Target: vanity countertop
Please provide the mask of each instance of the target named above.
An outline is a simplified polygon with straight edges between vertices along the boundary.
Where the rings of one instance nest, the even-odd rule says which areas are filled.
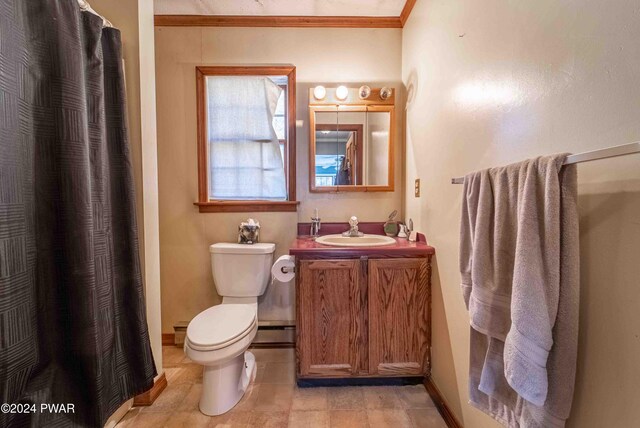
[[[394,238],[396,243],[392,245],[365,247],[346,247],[330,246],[317,243],[311,236],[299,236],[290,244],[289,254],[297,257],[306,258],[335,258],[339,257],[350,258],[368,256],[384,258],[399,257],[424,257],[430,255],[435,254],[435,249],[426,243],[423,235],[419,234],[419,238],[418,242],[410,242],[405,238]]]

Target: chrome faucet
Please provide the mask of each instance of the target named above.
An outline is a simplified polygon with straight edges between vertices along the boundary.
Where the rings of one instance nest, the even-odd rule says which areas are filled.
[[[319,235],[319,231],[321,228],[321,218],[319,217],[319,213],[317,207],[314,212],[314,217],[311,218],[312,221],[310,229],[310,234],[312,237],[316,237]]]
[[[364,235],[364,233],[358,231],[358,220],[356,216],[352,216],[349,221],[350,226],[349,230],[342,233],[342,236],[347,237],[360,237]]]

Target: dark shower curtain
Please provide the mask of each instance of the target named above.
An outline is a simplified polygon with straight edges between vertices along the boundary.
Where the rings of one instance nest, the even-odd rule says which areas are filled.
[[[150,388],[156,373],[149,342],[139,260],[132,171],[126,125],[126,110],[120,34],[117,29],[103,28],[100,17],[80,11],[76,0],[0,0],[0,403],[36,403],[36,410],[27,414],[0,412],[0,426],[101,426],[124,401]],[[39,404],[74,404],[73,413],[43,412]]]

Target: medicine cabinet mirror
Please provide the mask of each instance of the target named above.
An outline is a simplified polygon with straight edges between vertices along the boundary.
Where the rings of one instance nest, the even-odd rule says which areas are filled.
[[[381,89],[373,89],[364,100],[358,94],[358,88],[348,88],[347,96],[341,101],[336,96],[337,89],[326,88],[323,99],[317,100],[313,88],[309,91],[310,131],[310,151],[309,159],[311,192],[385,191],[394,191],[394,142],[395,124],[393,94],[382,101],[379,95]],[[323,91],[314,90],[316,94]]]

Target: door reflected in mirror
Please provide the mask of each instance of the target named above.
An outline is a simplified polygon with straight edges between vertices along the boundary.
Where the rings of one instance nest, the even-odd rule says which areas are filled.
[[[343,117],[341,112],[318,112],[316,116],[315,137],[315,169],[316,177],[315,181],[316,187],[362,185],[363,181],[364,154],[364,133],[366,118],[366,112],[358,112],[350,113],[348,117]]]
[[[337,129],[330,129],[330,125],[316,125],[316,186],[357,185],[362,185],[363,154],[362,150],[363,130],[361,125],[341,125]]]

